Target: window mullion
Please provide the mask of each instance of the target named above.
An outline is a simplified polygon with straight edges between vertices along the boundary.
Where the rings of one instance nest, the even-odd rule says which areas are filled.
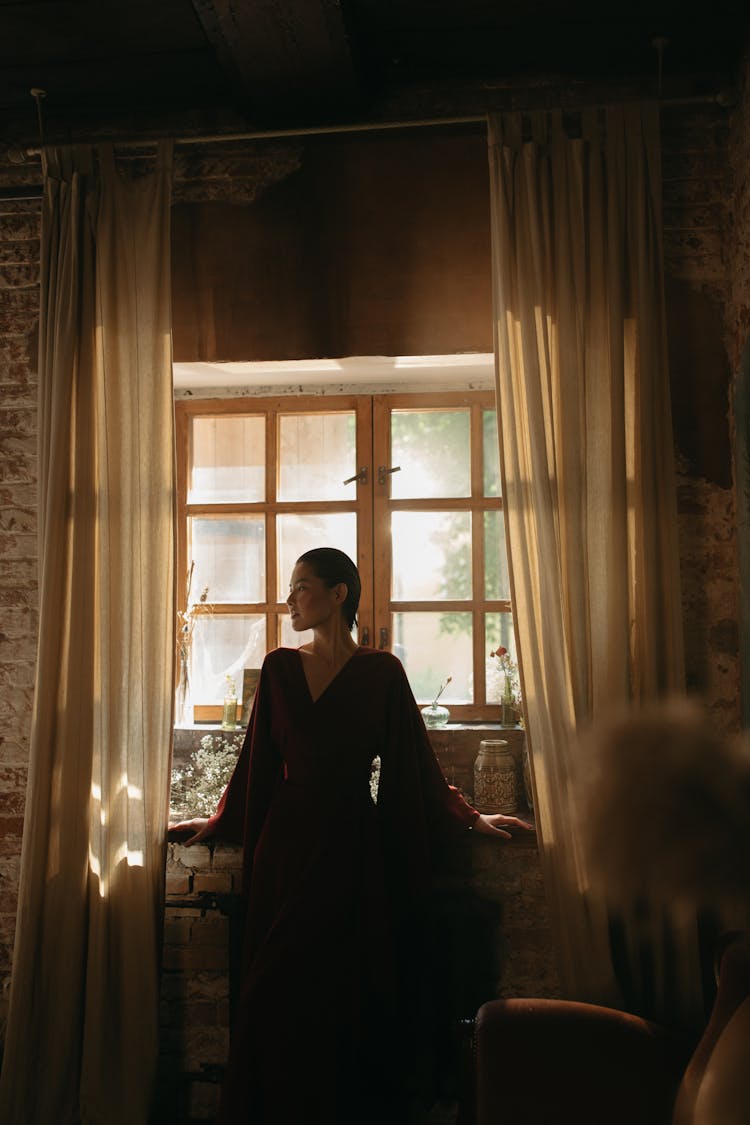
[[[278,417],[276,409],[269,409],[266,415],[266,435],[265,494],[267,507],[265,522],[266,570],[266,598],[269,608],[266,614],[266,643],[269,648],[278,646],[280,642],[279,615],[270,608],[278,603],[278,574],[276,516],[275,507],[278,485]]]
[[[177,609],[184,612],[187,608],[186,597],[187,582],[186,577],[188,572],[187,525],[188,462],[190,458],[191,420],[185,411],[177,408],[175,414],[177,511],[176,563],[177,569]],[[175,667],[175,687],[180,668]]]
[[[485,615],[479,607],[486,597],[485,582],[484,493],[483,405],[474,401],[471,408],[471,485],[473,508],[471,520],[472,555],[472,583],[473,613],[472,645],[474,704],[481,707],[486,703]]]
[[[373,493],[374,481],[373,458],[373,397],[364,395],[356,399],[356,472],[365,467],[367,472],[367,481],[356,480],[351,486],[356,489],[357,547],[357,563],[362,584],[362,592],[358,617],[358,635],[361,643],[373,644],[375,637],[375,610],[373,550]]]
[[[379,465],[390,466],[390,397],[380,395],[373,398],[373,453],[372,468],[374,624],[372,644],[378,648],[381,630],[387,628],[390,648],[391,636],[391,621],[390,598],[392,585],[390,543],[390,476],[386,477],[385,484],[378,483],[377,470]]]

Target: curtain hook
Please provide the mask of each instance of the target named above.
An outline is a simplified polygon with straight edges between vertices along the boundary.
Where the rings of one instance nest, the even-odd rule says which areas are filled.
[[[658,96],[662,97],[663,61],[664,48],[669,45],[669,38],[662,36],[657,36],[652,39],[652,45],[657,53],[657,88]]]
[[[43,89],[34,87],[30,91],[31,96],[35,99],[37,111],[37,115],[40,143],[40,148],[44,149],[44,138],[43,119],[41,106],[41,102],[47,95],[47,91]]]

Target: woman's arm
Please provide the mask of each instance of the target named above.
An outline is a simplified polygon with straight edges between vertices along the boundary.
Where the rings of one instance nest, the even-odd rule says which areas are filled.
[[[480,814],[472,827],[476,833],[511,838],[512,833],[504,830],[508,826],[527,830],[533,830],[533,825],[515,816],[510,816],[499,814]]]
[[[185,846],[190,846],[213,836],[213,831],[208,828],[209,822],[209,818],[194,818],[189,820],[168,824],[168,833],[171,837],[172,834],[181,835],[185,833],[189,833],[189,838],[179,841]]]

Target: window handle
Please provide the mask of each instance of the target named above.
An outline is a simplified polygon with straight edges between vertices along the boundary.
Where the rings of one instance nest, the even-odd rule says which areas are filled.
[[[367,466],[361,468],[357,473],[342,482],[345,486],[346,485],[355,481],[359,481],[363,484],[367,484]]]
[[[361,643],[364,647],[369,645],[369,627],[364,626],[361,631]]]
[[[400,466],[388,467],[382,465],[378,467],[378,484],[385,485],[387,476],[402,470]]]
[[[389,632],[387,627],[381,627],[379,631],[379,636],[380,640],[379,647],[382,650],[388,648],[388,640]]]

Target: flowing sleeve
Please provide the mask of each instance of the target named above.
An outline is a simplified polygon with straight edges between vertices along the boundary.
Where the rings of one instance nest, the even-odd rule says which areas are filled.
[[[261,670],[247,731],[235,768],[215,813],[209,820],[209,829],[216,838],[244,845],[245,867],[247,871],[268,810],[272,795],[282,773],[282,759],[272,740],[272,711],[271,674],[267,658]]]
[[[423,720],[400,662],[392,657],[386,696],[386,722],[384,743],[381,750],[381,768],[378,795],[378,810],[386,864],[406,895],[428,889],[436,854],[445,842],[471,828],[479,815],[447,781],[433,751]]]

